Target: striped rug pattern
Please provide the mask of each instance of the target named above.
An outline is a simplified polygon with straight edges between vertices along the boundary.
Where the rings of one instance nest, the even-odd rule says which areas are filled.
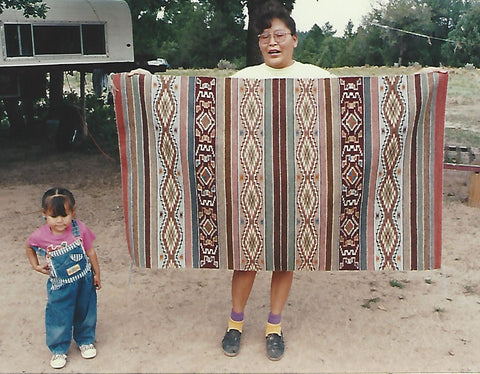
[[[440,268],[441,257],[443,141],[445,109],[448,75],[440,71],[420,74],[376,77],[344,77],[325,79],[254,79],[114,74],[113,83],[122,175],[123,200],[128,248],[135,265],[148,268],[216,268],[243,270],[417,270]]]

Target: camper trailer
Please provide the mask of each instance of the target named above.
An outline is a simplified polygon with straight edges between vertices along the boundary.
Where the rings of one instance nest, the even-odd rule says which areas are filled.
[[[89,71],[96,67],[102,66],[104,70],[114,70],[134,62],[134,55],[131,14],[127,3],[123,0],[43,0],[48,7],[46,18],[32,17],[26,18],[21,10],[7,9],[0,15],[0,67],[25,68],[63,67],[67,69]]]
[[[84,130],[86,76],[91,76],[96,95],[100,95],[105,87],[107,73],[128,71],[140,66],[153,72],[166,71],[167,65],[148,65],[147,61],[135,62],[130,8],[125,0],[42,0],[47,7],[46,17],[25,17],[22,10],[7,8],[0,15],[0,97],[12,133],[16,129],[35,127],[34,101],[48,96],[49,113],[46,122],[58,126],[58,133],[69,132],[66,137],[60,135],[61,139],[71,137],[73,131],[64,124],[80,123]],[[80,91],[79,110],[73,110],[63,101],[65,72],[80,72]],[[62,139],[58,146],[66,146]]]
[[[127,71],[139,66],[134,60],[134,52],[131,15],[128,4],[123,0],[42,0],[48,7],[45,17],[25,17],[22,10],[7,8],[0,15],[0,98],[21,98],[42,95],[42,83],[46,74],[55,75],[62,74],[67,71],[76,71],[82,74],[93,73],[100,77],[111,72]],[[30,92],[34,85],[35,92]]]

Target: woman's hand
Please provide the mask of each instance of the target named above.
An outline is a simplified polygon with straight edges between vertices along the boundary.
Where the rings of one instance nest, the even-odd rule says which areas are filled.
[[[127,76],[140,75],[151,75],[151,73],[147,70],[140,68],[138,68],[133,70],[128,73],[127,72]]]

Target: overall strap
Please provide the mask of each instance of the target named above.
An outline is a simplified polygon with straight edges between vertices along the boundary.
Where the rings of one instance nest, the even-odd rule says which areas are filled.
[[[36,246],[32,246],[31,248],[39,255],[43,257],[46,257],[47,253],[48,252],[44,249],[40,247]]]
[[[72,233],[73,233],[75,237],[79,237],[80,235],[80,230],[78,224],[76,220],[72,220]]]

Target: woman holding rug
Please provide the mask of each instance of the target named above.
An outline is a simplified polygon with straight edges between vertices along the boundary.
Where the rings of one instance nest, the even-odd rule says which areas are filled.
[[[268,1],[262,8],[255,23],[255,27],[258,34],[258,42],[264,63],[255,66],[251,66],[237,72],[233,77],[238,78],[325,78],[334,77],[329,72],[314,65],[304,64],[293,60],[293,53],[298,43],[298,38],[296,34],[296,25],[289,12],[282,4],[276,1]],[[273,271],[271,279],[270,310],[266,327],[266,345],[267,357],[271,360],[279,360],[283,356],[284,350],[283,332],[281,326],[281,315],[289,294],[293,278],[293,271]],[[244,271],[234,270],[231,287],[232,301],[232,308],[226,332],[222,341],[223,352],[228,356],[236,356],[239,352],[244,316],[244,310],[254,283],[256,271]]]

